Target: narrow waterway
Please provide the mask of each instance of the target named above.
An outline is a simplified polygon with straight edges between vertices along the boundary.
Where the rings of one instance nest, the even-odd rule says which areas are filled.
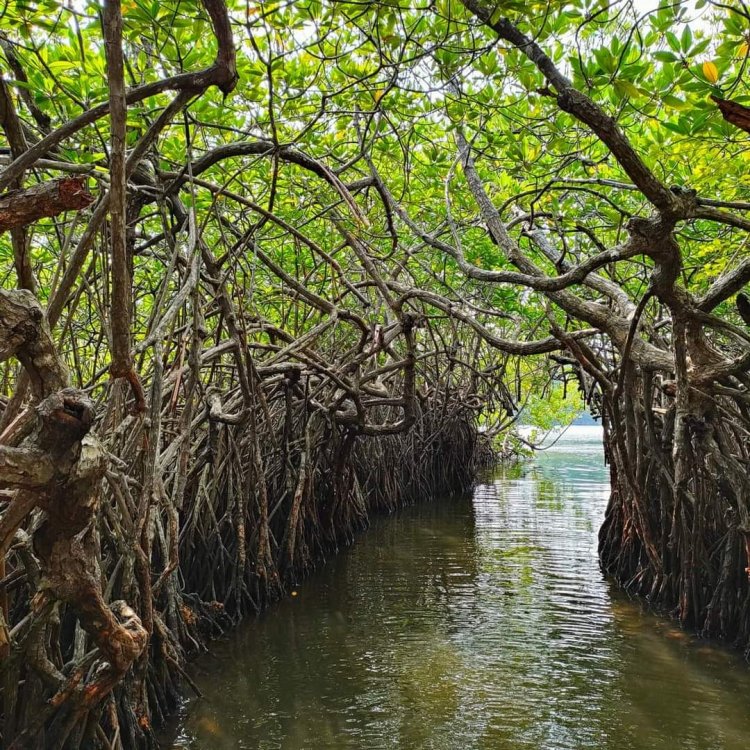
[[[265,750],[374,749],[495,750],[746,750],[750,744],[750,670],[742,658],[716,646],[687,636],[667,620],[649,615],[603,580],[596,561],[596,534],[605,509],[608,486],[598,428],[574,427],[557,444],[521,470],[501,471],[476,488],[473,496],[417,505],[376,523],[357,543],[304,582],[293,596],[247,624],[193,666],[193,676],[206,697],[186,702],[172,747],[211,750],[243,748]]]

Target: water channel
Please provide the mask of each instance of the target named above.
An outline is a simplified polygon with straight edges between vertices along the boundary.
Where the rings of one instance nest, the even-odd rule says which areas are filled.
[[[599,427],[574,427],[553,447],[522,468],[497,472],[476,487],[473,496],[420,504],[378,521],[351,547],[300,585],[296,594],[240,628],[192,666],[192,673],[205,698],[186,701],[171,748],[189,750],[257,749],[262,750],[475,750],[745,750],[750,744],[750,670],[742,656],[687,635],[668,620],[648,613],[604,581],[597,564],[596,535],[606,504],[608,477],[602,456]]]

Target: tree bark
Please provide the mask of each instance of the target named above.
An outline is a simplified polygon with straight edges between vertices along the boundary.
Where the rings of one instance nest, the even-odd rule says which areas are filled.
[[[10,191],[0,197],[0,232],[30,224],[42,218],[55,216],[65,211],[82,209],[93,203],[93,198],[86,188],[85,178],[74,176],[47,182],[22,190]]]

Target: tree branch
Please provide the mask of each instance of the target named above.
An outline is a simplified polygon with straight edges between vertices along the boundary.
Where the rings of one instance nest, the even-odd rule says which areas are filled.
[[[36,185],[28,189],[11,191],[0,197],[0,233],[16,227],[23,227],[45,217],[52,217],[69,210],[80,210],[93,203],[93,198],[87,190],[84,177],[68,177]]]
[[[126,93],[126,104],[131,105],[168,90],[186,90],[199,94],[215,84],[225,94],[230,93],[236,85],[238,78],[235,62],[235,49],[227,9],[223,0],[204,0],[203,4],[210,16],[219,45],[219,49],[214,63],[209,67],[200,71],[180,74],[158,81],[139,86]],[[39,159],[50,153],[57,145],[83,128],[109,113],[109,101],[95,107],[70,120],[52,132],[29,149],[6,168],[0,176],[0,190],[6,189],[19,176]]]
[[[510,43],[532,61],[555,90],[558,106],[588,126],[610,150],[633,182],[653,205],[663,211],[671,211],[675,205],[674,196],[651,172],[634,149],[613,118],[608,115],[592,100],[573,86],[569,79],[560,72],[553,62],[535,42],[524,34],[507,18],[494,18],[497,6],[478,0],[462,0],[463,5],[502,39]]]

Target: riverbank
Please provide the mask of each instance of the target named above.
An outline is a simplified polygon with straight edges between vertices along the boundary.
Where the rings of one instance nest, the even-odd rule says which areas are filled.
[[[73,610],[47,607],[38,618],[27,616],[28,590],[38,582],[20,576],[12,577],[11,621],[20,640],[30,648],[47,628],[57,656],[48,665],[69,688],[55,698],[56,719],[39,685],[39,667],[23,648],[15,648],[4,664],[2,745],[11,748],[108,746],[137,750],[158,747],[155,730],[175,711],[190,683],[184,667],[216,638],[232,630],[246,616],[256,614],[292,591],[305,576],[348,544],[377,516],[445,492],[465,490],[473,481],[478,445],[475,408],[467,406],[461,394],[444,389],[416,403],[410,428],[363,436],[355,429],[341,428],[324,413],[275,384],[258,402],[257,409],[233,419],[215,409],[182,414],[180,421],[189,428],[162,453],[157,474],[149,474],[144,464],[151,442],[149,422],[130,417],[131,430],[118,430],[107,445],[113,462],[104,485],[95,530],[101,549],[97,563],[106,602],[131,601],[138,609],[149,644],[100,710],[80,689],[76,663],[89,670],[97,651],[85,652]],[[377,413],[388,427],[389,409]]]
[[[602,577],[597,561],[597,534],[610,490],[597,429],[573,428],[561,441],[526,465],[483,478],[472,494],[413,505],[395,515],[378,519],[358,543],[327,563],[297,589],[297,595],[279,602],[220,641],[190,669],[206,698],[186,702],[169,747],[194,750],[250,748],[391,750],[419,748],[489,750],[600,750],[745,749],[750,722],[741,700],[750,688],[750,675],[741,656],[695,638],[628,599]]]
[[[247,615],[257,615],[276,602],[294,595],[301,581],[349,545],[374,519],[416,502],[426,502],[442,494],[468,491],[474,480],[476,463],[486,463],[488,447],[481,442],[471,411],[458,409],[420,411],[414,427],[404,434],[354,440],[329,433],[307,442],[308,452],[304,459],[297,453],[297,475],[308,479],[296,482],[293,493],[272,475],[266,477],[269,543],[274,551],[263,567],[258,538],[264,526],[256,505],[245,504],[244,537],[236,514],[240,499],[227,484],[227,491],[214,494],[212,506],[201,508],[199,497],[191,501],[192,514],[180,530],[181,618],[189,624],[197,642],[182,652],[182,664],[204,649],[212,650],[211,641],[232,631]],[[166,675],[151,705],[156,727],[166,723],[188,689],[183,668]],[[238,556],[240,542],[244,542],[246,558]],[[158,667],[160,659],[157,653],[152,662]],[[303,459],[308,468],[299,468]],[[190,531],[200,529],[199,537]]]

